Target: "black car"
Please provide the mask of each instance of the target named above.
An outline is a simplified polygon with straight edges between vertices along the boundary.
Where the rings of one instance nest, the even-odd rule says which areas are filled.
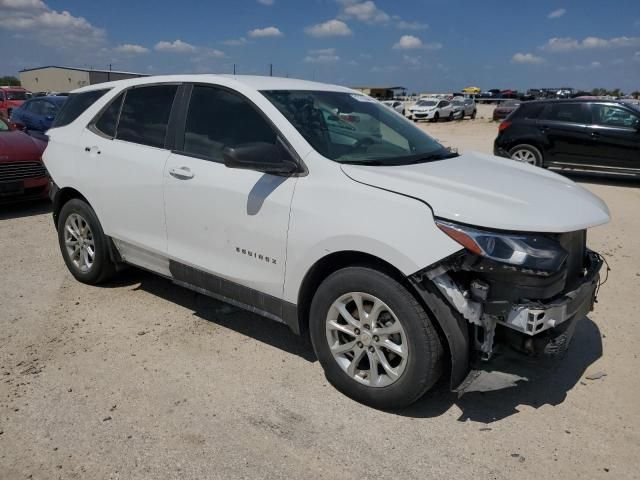
[[[611,100],[574,99],[534,101],[523,103],[500,124],[498,135],[494,143],[494,154],[543,167],[559,167],[601,172],[613,172],[623,174],[640,175],[640,106],[631,102]]]

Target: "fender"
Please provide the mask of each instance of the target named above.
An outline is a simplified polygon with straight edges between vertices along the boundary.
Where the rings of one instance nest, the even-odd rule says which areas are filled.
[[[451,390],[455,390],[464,380],[470,371],[470,344],[467,323],[460,315],[456,315],[446,300],[434,287],[422,281],[421,275],[413,275],[408,277],[416,292],[424,302],[432,313],[446,339],[449,348],[451,365],[450,386]]]

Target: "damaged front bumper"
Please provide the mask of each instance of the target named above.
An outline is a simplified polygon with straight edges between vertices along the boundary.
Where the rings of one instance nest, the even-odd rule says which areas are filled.
[[[494,277],[501,274],[487,271],[486,263],[482,269],[471,266],[478,265],[477,259],[469,259],[470,254],[465,252],[413,276],[414,284],[433,285],[456,312],[469,324],[469,352],[467,372],[474,364],[487,362],[497,353],[508,351],[536,358],[555,358],[563,355],[568,347],[577,322],[592,310],[596,297],[603,260],[597,253],[584,249],[583,260],[574,276],[565,271],[558,280],[550,278],[537,284],[524,275],[512,277],[513,284],[505,289],[505,279],[494,282]],[[457,391],[469,382],[458,375],[452,379],[452,389]],[[499,295],[492,295],[492,287]]]

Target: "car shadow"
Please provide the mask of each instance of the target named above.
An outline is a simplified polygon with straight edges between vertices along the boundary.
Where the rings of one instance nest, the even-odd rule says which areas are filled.
[[[504,370],[511,378],[525,377],[525,380],[510,383],[503,388],[491,391],[466,393],[461,397],[454,393],[448,391],[447,385],[442,384],[413,405],[401,411],[393,412],[399,415],[417,418],[430,418],[439,416],[455,405],[462,411],[457,421],[465,421],[469,420],[488,424],[519,413],[519,406],[538,408],[544,405],[556,406],[564,402],[568,393],[580,380],[589,366],[602,356],[602,337],[598,326],[587,316],[577,324],[573,339],[566,355],[551,365],[544,366],[532,366],[527,363],[514,363]]]
[[[188,289],[174,284],[169,280],[154,274],[133,268],[128,268],[118,274],[117,279],[102,286],[112,288],[137,285],[133,290],[141,290],[181,306],[193,312],[193,315],[206,321],[230,329],[310,362],[316,362],[317,360],[308,336],[297,336],[285,325]]]
[[[414,418],[431,418],[440,416],[456,405],[461,411],[458,421],[473,421],[488,424],[519,413],[519,406],[538,408],[544,405],[558,405],[564,402],[568,393],[579,382],[587,368],[602,356],[602,342],[600,330],[592,320],[587,317],[577,323],[571,345],[565,357],[551,365],[541,366],[536,362],[511,362],[508,358],[492,362],[494,370],[507,372],[510,378],[523,379],[509,382],[503,388],[490,391],[466,393],[462,396],[449,391],[448,382],[443,378],[434,389],[410,407],[387,413]],[[110,288],[136,285],[134,290],[140,290],[177,304],[193,312],[195,316],[247,336],[310,362],[318,361],[308,336],[297,336],[286,326],[174,284],[168,279],[134,268],[129,268],[119,274],[116,280],[103,286]]]
[[[0,203],[0,220],[14,219],[44,214],[52,212],[52,205],[50,201],[46,199],[40,200],[28,200],[4,204]]]

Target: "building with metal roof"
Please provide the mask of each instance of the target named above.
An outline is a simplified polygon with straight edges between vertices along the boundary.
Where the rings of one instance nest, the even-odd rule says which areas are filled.
[[[138,73],[109,70],[90,69],[60,66],[44,66],[42,67],[20,70],[19,75],[22,87],[30,91],[35,92],[45,91],[50,92],[68,92],[80,87],[111,81],[131,78],[144,77],[148,75]]]

